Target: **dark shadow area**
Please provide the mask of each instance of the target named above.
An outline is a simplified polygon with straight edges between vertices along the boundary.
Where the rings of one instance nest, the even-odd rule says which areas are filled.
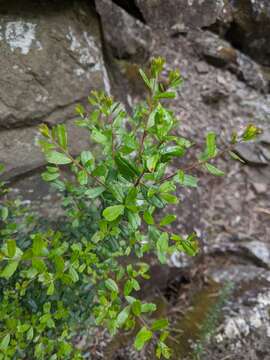
[[[137,6],[134,0],[113,0],[113,2],[117,5],[122,8],[132,16],[144,23],[145,23],[145,19],[144,19],[143,15],[140,10]]]

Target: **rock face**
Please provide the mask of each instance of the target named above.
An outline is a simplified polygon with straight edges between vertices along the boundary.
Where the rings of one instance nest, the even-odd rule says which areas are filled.
[[[152,41],[151,36],[150,28],[148,27],[139,20],[133,17],[120,7],[110,0],[100,0],[96,2],[97,11],[100,15],[104,35],[107,46],[111,48],[113,56],[118,59],[132,60],[141,63],[145,62],[148,58],[150,53],[151,41]]]
[[[0,128],[18,127],[37,123],[41,121],[52,122],[70,118],[74,115],[74,103],[85,100],[91,89],[104,87],[105,78],[99,28],[97,17],[86,1],[72,2],[52,2],[51,7],[45,2],[29,2],[26,7],[23,1],[15,2],[5,2],[0,5],[0,47],[1,57],[0,76],[2,84],[0,91]]]
[[[227,36],[234,35],[232,40],[237,47],[238,43],[244,51],[263,65],[270,66],[270,52],[269,48],[270,32],[270,4],[268,0],[250,0],[242,1],[230,1],[230,10],[233,22]]]
[[[199,0],[170,0],[166,1],[158,0],[149,1],[141,0],[134,0],[140,9],[146,22],[152,26],[160,29],[169,28],[177,24],[185,24],[194,27],[202,27],[209,26],[214,23],[222,7],[222,2],[218,1],[206,0],[201,1]]]
[[[0,161],[6,165],[8,172],[5,176],[12,176],[21,174],[43,164],[42,157],[34,145],[36,130],[33,126],[42,122],[51,123],[66,121],[74,117],[74,109],[76,102],[85,103],[91,89],[105,89],[110,92],[110,85],[103,58],[101,38],[98,17],[87,1],[55,1],[49,2],[41,1],[29,1],[26,6],[24,1],[17,1],[1,2],[0,7],[0,113]],[[71,134],[71,138],[76,138],[76,134]]]
[[[207,130],[214,130],[227,141],[233,129],[240,129],[248,123],[253,122],[265,130],[258,142],[240,145],[236,150],[246,165],[229,164],[221,158],[217,164],[229,174],[222,180],[202,177],[199,190],[180,189],[184,211],[175,210],[179,215],[175,228],[180,234],[195,231],[202,236],[201,244],[211,265],[208,275],[222,285],[226,279],[232,281],[241,291],[233,298],[214,344],[209,350],[206,359],[269,359],[269,310],[270,252],[269,248],[270,160],[270,97],[269,93],[270,69],[270,0],[69,0],[12,0],[0,2],[0,162],[6,165],[5,179],[21,178],[14,185],[14,190],[21,189],[32,199],[36,190],[39,194],[38,201],[44,205],[44,212],[54,213],[51,207],[43,204],[49,188],[40,186],[38,171],[44,164],[44,159],[36,146],[38,123],[45,122],[50,125],[59,122],[67,123],[71,149],[74,154],[89,146],[87,134],[73,125],[75,103],[86,103],[91,89],[103,89],[122,99],[131,107],[142,96],[144,87],[137,74],[139,65],[145,67],[152,56],[165,56],[168,65],[165,72],[172,68],[179,68],[185,81],[183,86],[172,106],[177,116],[182,120],[180,132],[204,147],[204,135]],[[181,269],[196,266],[182,257],[174,256],[171,263]],[[219,263],[217,256],[223,257],[224,263]],[[210,252],[216,249],[214,257]],[[168,273],[161,279],[167,279]]]

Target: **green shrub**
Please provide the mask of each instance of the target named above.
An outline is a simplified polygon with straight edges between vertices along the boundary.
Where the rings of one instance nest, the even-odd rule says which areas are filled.
[[[182,158],[194,143],[185,138],[174,135],[173,129],[179,125],[174,113],[166,107],[167,100],[175,98],[177,88],[183,83],[179,71],[169,71],[166,90],[159,80],[165,61],[159,58],[153,60],[148,76],[140,69],[140,74],[146,86],[148,94],[145,101],[136,106],[131,116],[126,113],[122,105],[101,92],[93,92],[89,100],[93,108],[89,115],[81,105],[76,108],[80,118],[76,123],[88,133],[93,144],[99,147],[95,154],[89,150],[82,151],[80,155],[75,157],[70,154],[68,147],[68,135],[64,124],[60,124],[51,129],[44,125],[39,128],[43,138],[38,141],[49,164],[42,176],[62,193],[65,216],[60,223],[52,226],[45,225],[23,210],[18,201],[1,204],[0,245],[0,359],[82,359],[81,355],[74,345],[73,337],[79,326],[105,326],[113,336],[120,330],[138,329],[133,344],[138,351],[152,339],[156,343],[156,357],[169,358],[171,352],[164,342],[169,334],[168,319],[154,320],[147,315],[156,310],[156,304],[143,302],[136,296],[142,279],[149,279],[148,271],[149,267],[143,260],[144,254],[153,253],[163,265],[168,256],[178,250],[192,256],[198,253],[198,242],[195,232],[186,237],[171,231],[169,225],[176,220],[176,215],[167,213],[159,222],[156,215],[159,209],[164,209],[169,204],[177,204],[176,186],[197,187],[198,179],[189,172],[197,167],[218,177],[224,173],[213,165],[212,159],[224,152],[217,149],[216,136],[213,132],[207,134],[205,147],[195,161],[172,174],[168,174],[168,166],[175,159]],[[232,151],[235,142],[251,140],[259,131],[251,124],[241,137],[234,135],[231,143],[226,150],[236,157]],[[68,167],[71,175],[66,176]]]

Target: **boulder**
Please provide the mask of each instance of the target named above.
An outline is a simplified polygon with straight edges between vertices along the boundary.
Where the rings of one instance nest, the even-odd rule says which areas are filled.
[[[221,1],[205,0],[170,0],[166,1],[160,0],[151,1],[139,0],[134,0],[141,11],[141,12],[147,24],[151,25],[155,28],[163,29],[167,28],[168,29],[178,24],[184,24],[194,28],[209,26],[215,22],[222,7]]]
[[[204,57],[207,62],[215,66],[228,69],[237,75],[242,80],[252,87],[263,92],[268,92],[268,82],[260,66],[249,57],[242,53],[232,46],[228,41],[222,39],[217,35],[209,31],[190,31],[189,36],[190,40],[195,43],[197,53]]]
[[[228,37],[237,45],[238,43],[241,47],[241,49],[258,62],[266,66],[270,66],[270,52],[269,48],[270,34],[270,4],[268,0],[248,0],[244,1],[230,1],[230,9],[232,16],[232,23],[229,29]]]
[[[0,4],[0,110],[0,129],[28,126],[45,121],[52,123],[72,118],[74,114],[74,103],[86,101],[91,89],[103,89],[110,90],[109,82],[103,59],[100,31],[98,17],[87,0],[73,1],[37,1],[31,0],[27,2],[11,0]],[[0,162],[4,154],[0,153]]]
[[[5,172],[1,175],[1,179],[6,179],[4,180],[12,179],[20,175],[25,175],[28,173],[45,165],[46,161],[37,144],[37,140],[39,139],[39,135],[38,128],[34,126],[32,126],[19,129],[6,130],[0,132],[0,162],[5,165]],[[73,120],[68,120],[66,123],[69,136],[69,147],[70,151],[73,155],[77,155],[81,151],[89,147],[89,139],[88,132],[84,129],[75,126]]]
[[[151,32],[149,28],[139,20],[127,13],[127,12],[110,0],[100,0],[96,2],[96,7],[99,14],[100,14],[102,26],[106,44],[111,48],[113,56],[118,59],[126,59],[135,61],[141,63],[145,62],[149,55],[152,41],[151,40]]]

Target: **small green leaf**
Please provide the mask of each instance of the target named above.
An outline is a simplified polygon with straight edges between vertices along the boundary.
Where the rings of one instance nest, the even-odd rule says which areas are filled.
[[[166,319],[159,319],[155,321],[154,321],[151,327],[152,332],[153,331],[156,331],[167,328],[169,324],[168,320]]]
[[[168,233],[162,233],[162,234],[158,240],[157,243],[157,253],[159,261],[163,264],[166,263],[166,259],[168,248],[168,242],[169,236],[168,238]]]
[[[150,330],[145,327],[143,327],[137,334],[134,343],[134,347],[135,345],[136,350],[141,351],[145,344],[146,343],[152,338],[153,334]]]
[[[160,195],[162,199],[166,201],[167,203],[172,204],[177,204],[178,202],[178,198],[175,196],[169,193],[161,193]]]
[[[224,176],[225,173],[217,168],[213,165],[209,163],[206,163],[204,166],[208,172],[212,174],[212,175],[219,176]]]
[[[84,118],[85,110],[84,106],[80,104],[78,104],[75,108],[76,113],[78,114],[83,118]]]
[[[45,124],[41,124],[39,127],[39,131],[44,137],[49,138],[50,134],[50,130],[48,126]]]
[[[16,241],[12,239],[13,240],[8,240],[7,242],[8,256],[12,258],[15,255],[16,251]]]
[[[19,262],[17,261],[10,261],[2,271],[0,275],[2,277],[8,279],[14,274],[17,269]]]
[[[66,150],[67,148],[67,144],[68,142],[67,137],[67,133],[66,128],[64,124],[58,124],[56,127],[56,131],[59,145],[64,149]]]
[[[122,205],[116,205],[108,207],[102,213],[106,220],[110,221],[114,221],[116,219],[121,215],[123,214],[124,210],[124,206]]]
[[[93,243],[97,243],[102,240],[104,239],[105,235],[102,231],[99,231],[95,232],[91,239],[91,240]]]
[[[32,249],[33,253],[35,256],[39,256],[43,255],[43,249],[47,248],[46,247],[46,245],[44,241],[41,236],[38,235],[34,237],[33,242]]]
[[[89,151],[82,151],[80,156],[81,162],[83,165],[83,166],[87,167],[88,170],[92,171],[93,169],[95,160],[93,154]]]
[[[60,256],[55,256],[54,258],[54,262],[57,274],[58,273],[63,273],[65,268],[65,264],[64,259]]]
[[[7,207],[2,207],[1,210],[1,217],[3,221],[6,221],[8,217],[9,213],[9,211]]]
[[[181,239],[177,244],[177,249],[184,252],[188,255],[191,256],[196,256],[199,250],[198,246],[198,242],[196,233],[191,233],[185,240]]]
[[[98,129],[94,128],[91,135],[92,139],[98,143],[103,144],[101,145],[106,145],[108,143],[108,139],[107,139],[106,135],[105,135],[100,131]]]
[[[87,197],[92,199],[97,197],[101,195],[105,190],[105,188],[101,186],[100,187],[96,187],[85,191],[85,196],[87,196]]]
[[[175,184],[171,181],[167,181],[163,183],[162,183],[159,189],[160,192],[163,193],[171,192],[176,190],[176,188]]]
[[[198,179],[196,177],[189,175],[185,174],[184,171],[180,170],[178,173],[178,180],[181,185],[189,187],[197,187],[198,183]]]
[[[122,327],[124,325],[128,318],[130,313],[130,308],[132,307],[128,306],[127,306],[118,314],[117,319],[117,325],[118,327]]]
[[[47,182],[53,181],[57,179],[59,177],[59,173],[55,173],[45,172],[43,174],[42,172],[42,176],[41,174],[43,180]]]
[[[161,226],[165,226],[170,224],[176,220],[176,215],[168,214],[170,215],[167,215],[161,220],[159,225]]]
[[[242,136],[242,139],[245,141],[249,141],[255,139],[262,131],[254,125],[253,124],[249,124],[245,130]]]
[[[137,213],[136,213],[129,211],[128,214],[128,219],[133,230],[137,230],[141,224],[141,218],[139,214]]]
[[[156,304],[152,303],[144,303],[146,304],[142,304],[141,308],[141,312],[144,313],[152,312],[156,311],[157,307]]]
[[[154,219],[153,217],[149,211],[150,210],[146,210],[143,215],[143,218],[145,222],[149,225],[153,225],[155,222],[154,223]]]
[[[53,282],[51,283],[50,284],[47,290],[47,295],[51,296],[52,295],[54,294],[55,286],[54,288],[54,283]]]
[[[103,164],[102,164],[98,166],[93,170],[92,175],[95,176],[105,176],[107,172],[107,169],[105,165]]]
[[[207,135],[206,140],[206,144],[207,154],[208,158],[212,158],[215,157],[217,151],[216,146],[216,134],[213,132],[209,132]]]
[[[26,338],[29,342],[30,341],[33,339],[34,333],[33,327],[31,326],[27,332],[27,334]]]
[[[80,170],[77,176],[77,177],[79,184],[83,186],[83,185],[87,185],[88,181],[88,174],[86,170]]]
[[[46,158],[48,162],[53,164],[60,165],[70,164],[72,161],[67,155],[60,153],[56,151],[51,151],[46,154]]]
[[[137,300],[133,302],[132,305],[132,311],[135,316],[139,316],[141,313],[141,301]]]
[[[0,350],[4,352],[7,350],[10,342],[10,334],[7,334],[1,341],[0,346]]]
[[[161,149],[160,151],[162,158],[161,156],[161,161],[164,162],[171,160],[171,158],[176,157],[182,157],[185,153],[185,149],[183,146],[175,145],[169,145],[171,146],[166,146]]]
[[[105,284],[106,288],[110,290],[111,291],[118,293],[119,291],[118,286],[114,280],[112,279],[107,279],[105,282]]]
[[[140,286],[137,280],[135,279],[131,279],[132,286],[135,291],[139,291],[140,290]]]
[[[118,169],[120,173],[123,177],[129,181],[136,179],[134,178],[140,175],[140,173],[139,169],[135,166],[128,160],[124,158],[119,154],[118,153],[115,157],[115,162]]]
[[[154,172],[159,159],[159,154],[155,154],[147,158],[146,163],[147,167],[150,172]]]
[[[124,286],[124,295],[127,296],[131,293],[133,289],[133,285],[131,280],[127,280]]]
[[[78,281],[79,280],[79,276],[77,272],[73,266],[70,266],[69,269],[69,274],[73,282],[74,283]]]
[[[164,99],[174,99],[176,95],[176,93],[172,91],[169,91],[165,92],[161,92],[155,95],[154,98],[155,100]]]
[[[139,72],[143,80],[149,89],[151,89],[151,85],[149,80],[146,75],[142,69],[139,69]]]

